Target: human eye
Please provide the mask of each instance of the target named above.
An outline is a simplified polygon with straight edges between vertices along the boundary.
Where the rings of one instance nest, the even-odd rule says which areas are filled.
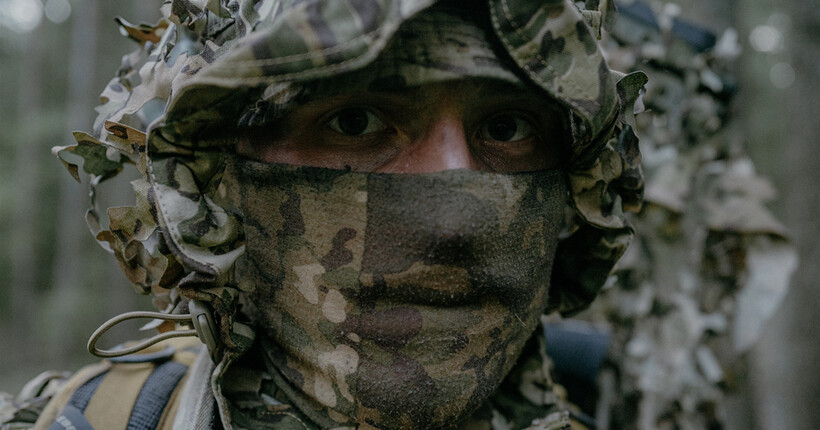
[[[552,168],[556,166],[560,158],[560,143],[563,133],[552,124],[557,120],[551,117],[542,117],[536,114],[505,110],[486,117],[479,122],[474,129],[474,139],[473,147],[476,155],[488,166],[493,170],[499,172],[517,172],[534,171]]]
[[[343,109],[334,114],[326,124],[331,129],[346,136],[362,136],[386,130],[388,127],[378,116],[369,109],[356,107],[352,107]]]
[[[535,132],[535,128],[529,120],[522,115],[511,113],[505,113],[493,117],[483,123],[478,130],[478,137],[485,141],[508,142],[514,142],[523,140],[534,136]]]

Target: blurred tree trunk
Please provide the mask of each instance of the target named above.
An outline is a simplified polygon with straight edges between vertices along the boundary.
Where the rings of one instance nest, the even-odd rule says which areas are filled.
[[[35,128],[43,106],[43,90],[47,56],[47,48],[44,35],[35,33],[26,40],[25,53],[20,64],[19,90],[17,115],[18,133],[14,156],[14,207],[10,243],[13,247],[12,256],[12,269],[10,290],[12,311],[11,326],[15,344],[14,350],[20,359],[24,360],[31,356],[37,347],[34,335],[37,310],[37,273],[43,263],[38,258],[36,239],[40,233],[37,222],[40,202],[34,197],[39,195],[41,178],[38,174],[39,168],[45,155],[41,153],[42,143],[42,135],[37,133]]]
[[[778,6],[791,18],[791,30],[787,35],[786,59],[794,69],[796,80],[780,97],[783,114],[782,127],[770,121],[766,125],[780,132],[769,145],[776,153],[779,181],[783,185],[785,221],[790,228],[801,258],[801,265],[792,280],[792,288],[779,312],[773,319],[756,351],[759,380],[756,391],[761,418],[759,429],[814,429],[820,421],[820,411],[816,406],[820,400],[820,373],[816,364],[820,361],[820,338],[817,334],[817,305],[820,301],[820,290],[816,287],[819,276],[820,247],[816,245],[820,232],[817,216],[820,211],[820,191],[817,186],[820,168],[816,142],[820,134],[820,124],[817,117],[820,112],[820,41],[818,30],[820,26],[820,11],[815,3],[790,0]]]

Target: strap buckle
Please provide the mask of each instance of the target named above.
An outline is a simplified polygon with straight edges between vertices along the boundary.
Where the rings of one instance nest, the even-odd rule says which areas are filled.
[[[194,299],[189,302],[189,310],[191,319],[197,335],[202,342],[206,345],[211,356],[213,362],[218,362],[221,355],[221,347],[216,324],[210,307],[204,302]]]

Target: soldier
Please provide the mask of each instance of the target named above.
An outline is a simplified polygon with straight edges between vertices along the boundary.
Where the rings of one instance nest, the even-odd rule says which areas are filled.
[[[540,328],[542,314],[575,312],[590,304],[632,235],[623,211],[639,208],[642,185],[632,109],[646,78],[639,72],[624,76],[609,69],[596,42],[601,27],[614,19],[612,2],[591,1],[583,11],[570,1],[492,0],[465,5],[448,1],[347,1],[175,1],[162,7],[165,17],[153,26],[120,24],[140,44],[105,90],[94,134],[75,133],[78,144],[54,150],[80,155],[93,184],[115,175],[129,162],[144,176],[135,182],[136,206],[109,209],[110,227],[102,230],[97,210],[88,213],[94,235],[114,255],[140,293],[152,293],[162,313],[132,313],[110,320],[90,339],[89,350],[110,359],[80,371],[67,381],[47,375],[33,382],[6,415],[7,425],[65,428],[570,428],[570,412],[553,390]],[[157,318],[158,337],[105,352],[95,344],[109,326],[133,317]],[[168,338],[197,335],[207,348]],[[76,178],[79,167],[65,163]]]

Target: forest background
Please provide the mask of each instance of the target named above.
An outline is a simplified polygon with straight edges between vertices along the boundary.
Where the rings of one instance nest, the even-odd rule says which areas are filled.
[[[73,369],[95,360],[84,350],[89,334],[107,318],[126,311],[151,308],[150,298],[136,295],[114,261],[91,237],[82,219],[88,203],[87,184],[76,184],[50,152],[51,146],[73,144],[70,130],[90,130],[101,90],[117,70],[121,56],[135,48],[133,42],[121,36],[113,18],[120,15],[131,22],[156,22],[159,1],[51,0],[0,0],[0,236],[4,239],[0,248],[0,391],[17,392],[25,382],[44,369]],[[790,290],[749,356],[750,401],[746,411],[758,429],[808,429],[820,422],[820,345],[818,313],[820,262],[820,225],[815,218],[820,211],[820,158],[813,147],[820,134],[820,5],[817,0],[694,0],[680,4],[682,16],[720,34],[726,27],[736,28],[743,51],[737,62],[738,93],[733,110],[744,131],[745,146],[759,173],[771,179],[781,194],[770,208],[789,229],[802,261],[793,277]],[[128,180],[104,186],[102,207],[133,204]],[[112,338],[132,337],[137,325],[122,327]]]

